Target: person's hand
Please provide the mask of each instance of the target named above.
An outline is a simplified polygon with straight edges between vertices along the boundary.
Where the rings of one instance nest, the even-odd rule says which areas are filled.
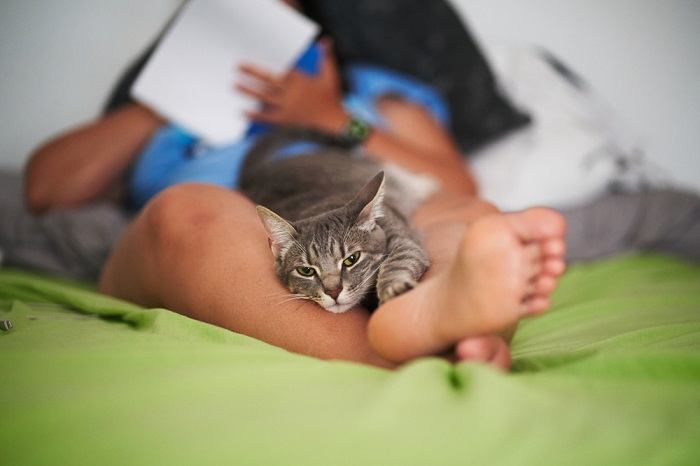
[[[297,70],[293,70],[283,76],[276,76],[258,67],[248,64],[242,64],[239,68],[245,78],[246,83],[236,83],[237,90],[260,101],[261,105],[259,110],[246,112],[246,116],[255,121],[292,126],[312,128],[332,132],[338,132],[346,122],[348,118],[341,104],[341,95],[338,74],[334,61],[331,55],[329,42],[325,39],[321,44],[323,55],[318,75],[311,76]]]

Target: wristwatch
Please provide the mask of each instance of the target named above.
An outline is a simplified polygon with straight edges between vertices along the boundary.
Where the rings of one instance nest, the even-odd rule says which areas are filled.
[[[341,130],[340,136],[345,143],[350,147],[355,147],[363,143],[369,136],[374,128],[369,123],[351,114],[350,117]]]

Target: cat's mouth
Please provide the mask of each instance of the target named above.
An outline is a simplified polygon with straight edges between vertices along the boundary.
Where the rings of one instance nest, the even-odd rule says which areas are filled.
[[[341,303],[337,303],[328,306],[324,305],[323,307],[330,312],[339,314],[344,312],[348,310],[353,307],[353,303],[339,304]]]
[[[343,289],[335,299],[325,293],[317,299],[316,302],[329,312],[338,314],[346,311],[353,307],[358,302],[352,298],[347,290]]]

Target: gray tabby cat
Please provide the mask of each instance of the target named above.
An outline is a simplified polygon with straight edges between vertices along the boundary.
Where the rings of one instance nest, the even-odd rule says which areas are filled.
[[[258,204],[257,211],[267,232],[275,260],[274,265],[277,276],[295,297],[312,300],[330,312],[341,313],[360,303],[375,287],[380,304],[414,287],[428,266],[428,259],[406,219],[407,214],[434,185],[424,181],[409,187],[402,181],[410,178],[401,170],[353,155],[349,150],[342,148],[336,139],[311,132],[287,130],[263,137],[251,150],[246,159],[241,176],[241,191]],[[306,140],[322,141],[324,146],[301,154],[283,158],[275,157],[276,151],[301,135]],[[413,195],[417,185],[423,188],[420,196]],[[390,176],[385,177],[383,167]]]

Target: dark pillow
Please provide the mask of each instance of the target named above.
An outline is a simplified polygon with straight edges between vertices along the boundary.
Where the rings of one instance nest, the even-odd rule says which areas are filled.
[[[112,90],[103,109],[103,113],[108,113],[124,105],[133,101],[130,95],[130,89],[154,50],[156,43],[150,46],[132,63],[128,67],[122,74],[118,80],[116,85]]]
[[[452,116],[452,134],[461,149],[468,151],[529,123],[529,117],[513,107],[499,91],[492,72],[473,38],[449,3],[439,0],[363,0],[347,1],[301,0],[302,7],[309,16],[320,24],[326,33],[333,36],[338,61],[360,61],[387,67],[414,77],[433,86],[441,93],[447,102]]]

